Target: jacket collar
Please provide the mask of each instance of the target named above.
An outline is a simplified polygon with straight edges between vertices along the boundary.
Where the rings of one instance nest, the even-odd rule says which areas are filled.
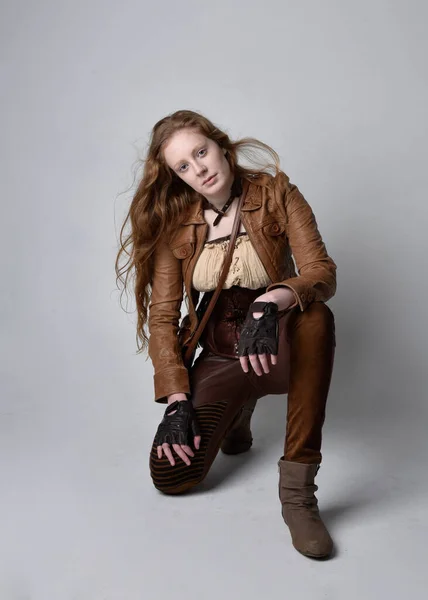
[[[260,208],[262,203],[262,188],[265,183],[266,177],[262,175],[258,177],[254,177],[251,181],[241,209],[241,211],[251,211]],[[189,205],[186,210],[186,215],[182,225],[205,224],[206,222],[203,215],[202,201],[202,197],[199,197],[198,200]]]

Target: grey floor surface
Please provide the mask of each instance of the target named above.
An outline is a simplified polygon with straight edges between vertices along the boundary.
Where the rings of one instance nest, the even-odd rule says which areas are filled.
[[[203,599],[231,598],[368,599],[377,598],[400,599],[404,597],[424,598],[428,581],[426,563],[428,484],[425,476],[427,449],[424,419],[390,419],[368,425],[355,419],[330,419],[324,429],[324,461],[318,476],[320,507],[338,548],[334,558],[327,562],[309,560],[292,549],[288,531],[282,520],[277,492],[277,461],[280,453],[284,397],[267,397],[260,402],[254,420],[255,445],[250,452],[237,458],[219,455],[206,481],[193,493],[177,497],[163,496],[152,487],[148,471],[147,452],[150,441],[148,434],[160,414],[157,405],[144,425],[136,404],[123,412],[115,405],[69,406],[61,421],[55,420],[55,410],[50,410],[51,422],[41,415],[21,413],[18,424],[12,412],[3,415],[0,460],[2,476],[0,558],[0,600],[139,600],[148,598]]]

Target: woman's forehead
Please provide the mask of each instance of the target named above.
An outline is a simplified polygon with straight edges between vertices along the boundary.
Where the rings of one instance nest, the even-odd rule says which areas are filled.
[[[174,162],[181,159],[183,154],[190,154],[202,143],[207,143],[207,138],[201,133],[189,130],[180,130],[174,134],[166,143],[164,149],[164,155],[169,161]]]
[[[189,145],[194,144],[199,142],[203,142],[207,139],[201,132],[190,129],[183,129],[174,133],[168,141],[167,144],[171,147],[181,146],[189,144]]]

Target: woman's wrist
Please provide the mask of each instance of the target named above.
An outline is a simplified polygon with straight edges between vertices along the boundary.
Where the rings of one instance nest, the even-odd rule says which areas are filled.
[[[167,395],[167,400],[168,404],[170,404],[176,401],[182,401],[187,400],[187,395],[184,393],[174,393],[168,396]]]
[[[269,302],[273,302],[277,304],[279,311],[289,308],[297,303],[294,293],[291,289],[284,286],[272,290],[263,294],[257,298],[257,301]],[[259,313],[255,313],[255,317],[256,315]]]

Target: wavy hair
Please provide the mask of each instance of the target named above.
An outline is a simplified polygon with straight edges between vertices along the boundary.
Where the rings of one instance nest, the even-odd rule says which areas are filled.
[[[225,156],[235,177],[249,178],[260,173],[268,173],[272,171],[276,176],[280,169],[278,154],[269,146],[255,138],[247,137],[232,141],[227,133],[219,128],[203,115],[189,110],[180,110],[163,118],[156,123],[151,133],[147,154],[145,158],[137,162],[137,169],[142,169],[142,175],[132,199],[130,207],[120,230],[119,243],[120,247],[115,261],[116,283],[119,290],[121,286],[120,302],[124,291],[128,292],[132,289],[135,294],[137,316],[138,316],[136,337],[137,354],[148,348],[148,337],[146,330],[153,273],[153,255],[156,245],[163,236],[167,235],[181,223],[181,218],[186,207],[197,200],[200,195],[181,179],[167,164],[163,156],[163,148],[172,135],[182,129],[189,128],[216,142],[221,148],[226,150]],[[241,157],[247,160],[252,167],[238,163]],[[260,153],[266,153],[270,160],[260,160]]]

